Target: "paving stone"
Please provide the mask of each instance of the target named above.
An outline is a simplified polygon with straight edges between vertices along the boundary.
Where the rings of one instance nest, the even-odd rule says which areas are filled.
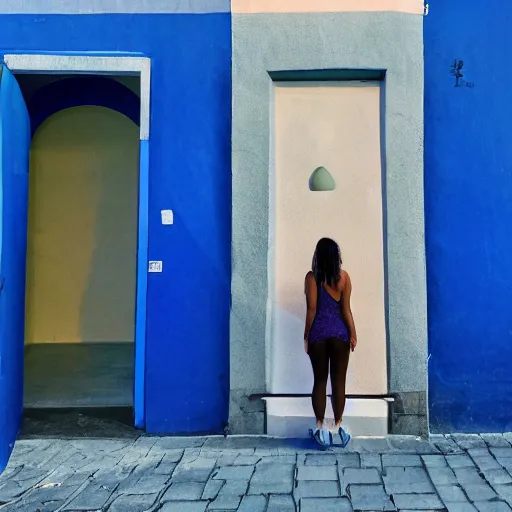
[[[166,451],[181,449],[199,448],[205,445],[207,439],[203,437],[162,437],[160,438],[156,438],[156,442],[160,447],[162,449]]]
[[[440,468],[447,467],[448,465],[446,459],[443,455],[423,455],[422,458],[424,463],[427,468],[433,468],[435,467]]]
[[[297,480],[323,481],[331,480],[338,481],[338,473],[337,468],[334,464],[333,466],[302,466],[298,467],[297,476]]]
[[[411,510],[430,510],[443,509],[443,505],[439,498],[436,494],[394,494],[393,496],[396,507],[400,510],[406,509]]]
[[[398,451],[415,454],[429,454],[438,453],[438,449],[434,445],[423,439],[415,436],[396,436],[392,435],[387,438],[392,451]]]
[[[296,455],[278,455],[274,460],[279,463],[282,464],[295,464],[296,462]]]
[[[442,468],[437,468],[428,468],[428,473],[431,479],[435,486],[441,485],[445,485],[456,484],[457,480],[454,473],[452,469],[448,467]]]
[[[346,498],[302,498],[300,504],[300,511],[303,512],[352,512],[352,507],[349,500]]]
[[[484,440],[477,434],[452,434],[451,437],[463,450],[467,450],[475,448],[486,448],[487,446]]]
[[[361,453],[385,453],[390,451],[391,449],[386,439],[384,438],[356,438],[351,441],[351,450]]]
[[[474,467],[475,465],[472,459],[469,455],[465,454],[458,454],[456,455],[447,455],[446,460],[448,464],[452,469],[461,468]]]
[[[425,470],[421,468],[408,468],[388,467],[383,477],[387,494],[404,493],[424,493],[426,494],[435,492],[434,488]],[[403,508],[408,508],[405,504]]]
[[[483,473],[485,478],[492,486],[499,485],[512,484],[512,478],[508,472],[501,468],[497,469],[484,470]]]
[[[299,481],[297,486],[294,491],[297,500],[303,497],[339,497],[340,495],[339,485],[337,481]]]
[[[285,494],[292,493],[294,472],[294,465],[288,464],[281,464],[271,461],[261,461],[257,466],[250,483],[248,494]]]
[[[377,469],[373,468],[362,469],[350,468],[346,468],[343,472],[343,484],[345,487],[352,484],[381,484],[382,480],[380,474]]]
[[[187,501],[200,500],[202,497],[204,486],[204,484],[197,482],[173,482],[172,484],[162,497],[162,502],[171,501]]]
[[[266,497],[262,496],[245,496],[242,500],[237,512],[265,512],[267,508],[267,501]]]
[[[382,463],[380,454],[362,453],[360,456],[360,464],[361,468],[375,468],[379,471],[382,471]],[[345,466],[348,467],[353,467],[351,466]]]
[[[28,496],[25,497],[24,501],[29,503],[38,502],[42,503],[59,502],[63,504],[67,500],[80,489],[80,485],[68,485],[64,484],[59,486],[42,488],[35,489],[30,492]],[[39,507],[33,506],[34,510]]]
[[[299,448],[299,447],[278,446],[278,456],[281,457],[291,457],[294,459]]]
[[[477,509],[471,504],[468,502],[464,503],[445,503],[445,506],[448,512],[476,512]]]
[[[361,466],[360,457],[358,453],[348,453],[346,454],[341,454],[337,455],[337,460],[338,468],[360,468]],[[368,467],[375,467],[381,470],[380,455],[376,455],[375,460],[375,466],[365,466]],[[370,454],[365,455],[369,458]]]
[[[198,458],[190,462],[180,462],[174,471],[173,476],[173,482],[207,482],[215,466],[215,460],[206,458]]]
[[[163,507],[160,510],[160,512],[205,512],[208,506],[208,502],[199,502],[201,501],[187,502],[184,501],[180,502],[170,502],[164,503]]]
[[[255,466],[261,459],[262,458],[254,455],[239,455],[235,460],[234,465],[237,466]]]
[[[463,453],[463,451],[455,441],[443,435],[430,435],[430,441],[441,453],[445,454],[454,454]]]
[[[99,510],[104,507],[115,490],[118,484],[116,480],[121,477],[112,475],[104,478],[100,476],[96,479],[88,484],[86,488],[67,505],[63,510],[71,510],[75,511],[88,510]]]
[[[218,467],[222,467],[233,466],[235,463],[237,459],[237,455],[225,455],[227,456],[222,456],[216,459],[216,466]]]
[[[109,512],[145,512],[152,508],[159,494],[148,494],[146,495],[122,495],[115,499],[109,508]]]
[[[151,473],[155,470],[162,461],[162,456],[154,458],[145,457],[139,461],[126,464],[121,462],[111,469],[117,470],[121,469],[125,472],[127,472],[129,477],[133,476],[137,478],[141,478],[141,477]],[[91,464],[94,465],[94,462]]]
[[[477,501],[485,501],[493,499],[497,497],[495,492],[486,482],[481,484],[471,484],[463,486],[464,490],[470,501],[474,502]]]
[[[439,495],[444,503],[462,503],[469,502],[462,488],[458,485],[436,485],[436,489]]]
[[[334,455],[307,455],[305,463],[306,466],[335,466],[337,462],[337,457]],[[351,455],[358,455],[356,454],[348,454]]]
[[[492,456],[491,452],[490,452],[488,447],[483,447],[485,448],[476,448],[468,449],[467,452],[473,459]]]
[[[147,494],[158,493],[165,488],[166,484],[170,480],[170,476],[164,475],[157,475],[151,474],[143,477],[139,479],[137,483],[128,489],[128,493],[133,495],[140,494]]]
[[[224,481],[210,479],[206,484],[202,496],[202,500],[212,500],[216,498],[220,490],[224,484]]]
[[[246,454],[246,451],[253,450],[248,454],[253,454],[256,447],[266,447],[266,444],[273,446],[277,444],[274,440],[266,438],[261,438],[249,436],[245,437],[231,436],[227,438],[217,436],[206,438],[203,447],[209,449],[236,450],[241,453]]]
[[[480,502],[474,503],[479,512],[509,512],[512,510],[506,502],[500,501],[494,501],[490,502]]]
[[[162,443],[166,438],[161,438],[154,444],[149,453],[148,456],[153,456],[160,455],[166,459],[171,462],[178,463],[182,458],[184,454],[184,448],[169,448],[165,447]]]
[[[191,463],[197,460],[198,459],[203,459],[208,458],[215,459],[215,457],[201,457],[201,449],[199,448],[188,448],[184,450],[184,453],[180,463],[186,464]]]
[[[403,454],[382,454],[382,464],[385,468],[387,466],[410,467],[422,467],[422,461],[419,455]]]
[[[261,458],[277,456],[279,455],[278,452],[277,448],[273,449],[263,448],[256,448],[254,455],[259,457]]]
[[[473,459],[476,465],[481,471],[494,470],[501,470],[502,467],[493,456],[489,454],[487,457],[476,457]]]
[[[509,448],[505,447],[497,448],[490,448],[490,451],[497,459],[502,458],[507,459],[511,459],[512,457],[512,446]]]
[[[224,485],[220,491],[219,495],[228,495],[239,496],[241,497],[246,494],[248,486],[249,480],[232,480],[230,481],[226,481]]]
[[[254,472],[254,466],[232,466],[228,467],[224,467],[220,468],[216,474],[212,478],[220,480],[249,480]]]
[[[306,465],[306,460],[307,454],[303,453],[298,453],[297,455],[296,462],[296,466],[302,466]]]
[[[292,496],[286,495],[271,495],[269,497],[268,506],[266,512],[295,512],[296,508],[295,503]]]
[[[2,512],[38,512],[55,512],[64,505],[64,502],[59,501],[46,503],[36,502],[27,503],[24,499],[16,502],[9,505],[2,506]]]
[[[232,449],[202,448],[200,452],[201,457],[218,459],[221,458],[227,458],[231,457],[235,459],[242,455],[244,456],[249,455],[254,455],[254,450],[238,450]]]
[[[501,498],[507,501],[512,501],[512,485],[496,485],[495,484],[494,489]]]
[[[498,458],[498,461],[501,466],[510,473],[512,474],[512,459],[504,458]]]
[[[27,466],[23,468],[12,477],[12,480],[22,483],[23,482],[30,482],[30,484],[34,485],[41,481],[48,473],[48,470],[38,469],[40,468]]]
[[[18,463],[22,465],[18,465],[13,463],[14,456],[12,456],[7,467],[1,475],[0,473],[0,486],[5,484],[8,480],[13,478],[18,473],[23,470],[23,460],[19,458]]]
[[[10,501],[21,496],[26,492],[32,487],[32,483],[30,481],[22,482],[17,482],[13,480],[8,480],[6,483],[0,486],[0,503],[5,503]]]
[[[164,456],[160,462],[154,470],[154,474],[172,475],[178,463],[172,459],[175,457],[170,457]]]
[[[469,484],[473,484],[477,485],[485,482],[485,481],[480,474],[478,470],[474,467],[471,468],[465,467],[461,468],[457,468],[453,470],[459,483],[465,485]]]
[[[390,511],[395,510],[395,507],[386,493],[382,485],[350,485],[349,492],[352,505],[355,510],[368,511]]]
[[[208,510],[223,510],[221,511],[230,510],[235,510],[239,507],[241,500],[241,496],[237,496],[232,494],[224,494],[220,493],[215,500],[208,505]]]
[[[502,447],[507,448],[511,447],[511,445],[504,436],[503,434],[480,434],[481,437],[489,447],[498,448]]]
[[[130,463],[136,463],[148,455],[150,451],[156,443],[158,439],[156,438],[146,437],[142,436],[137,439],[129,448],[126,453],[122,458],[123,464]]]

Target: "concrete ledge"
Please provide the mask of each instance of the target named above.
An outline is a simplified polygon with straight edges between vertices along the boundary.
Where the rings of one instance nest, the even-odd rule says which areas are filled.
[[[275,437],[300,438],[308,437],[308,431],[314,424],[311,402],[311,398],[286,398],[268,397],[263,399],[266,405],[266,431],[267,435]],[[351,435],[379,437],[388,435],[388,402],[383,399],[348,399],[344,416],[344,424]],[[334,421],[329,401],[326,412],[326,422],[330,427]]]

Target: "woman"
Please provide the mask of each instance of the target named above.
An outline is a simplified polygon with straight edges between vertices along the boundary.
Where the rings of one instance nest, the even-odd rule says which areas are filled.
[[[305,281],[305,289],[307,309],[304,338],[304,348],[311,361],[314,377],[314,385],[312,395],[312,401],[316,422],[314,438],[321,448],[325,449],[332,444],[332,434],[324,428],[324,420],[326,405],[327,382],[330,368],[331,374],[332,396],[331,400],[335,419],[335,429],[341,438],[342,446],[346,447],[351,438],[341,426],[345,403],[345,384],[350,352],[356,348],[357,338],[350,302],[352,286],[348,273],[341,269],[341,256],[338,244],[331,239],[323,238],[317,244],[313,259],[312,270],[307,275]]]

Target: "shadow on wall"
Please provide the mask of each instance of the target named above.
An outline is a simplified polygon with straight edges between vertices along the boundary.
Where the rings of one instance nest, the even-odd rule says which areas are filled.
[[[32,140],[29,221],[29,246],[27,266],[27,343],[134,341],[139,147],[139,131],[136,125],[120,113],[101,107],[75,107],[57,113],[45,121]]]
[[[93,172],[99,172],[103,174],[97,203],[94,248],[92,254],[89,278],[84,293],[81,308],[81,340],[114,341],[134,341],[135,322],[137,240],[139,153],[139,127],[121,114],[108,109],[94,108],[94,112],[90,112],[92,125],[89,153],[97,155],[98,161],[91,162],[95,168]],[[94,149],[98,145],[101,149],[100,153],[95,153]]]

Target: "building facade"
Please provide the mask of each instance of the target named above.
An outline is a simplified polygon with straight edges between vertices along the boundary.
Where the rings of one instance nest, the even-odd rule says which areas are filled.
[[[506,23],[488,3],[453,0],[427,9],[423,0],[197,0],[12,2],[0,8],[2,175],[2,221],[0,313],[3,317],[0,344],[0,464],[5,464],[17,434],[24,407],[131,407],[134,426],[156,434],[262,434],[296,436],[307,434],[311,372],[302,348],[304,308],[303,284],[317,239],[329,235],[340,242],[344,263],[354,282],[353,307],[359,333],[359,346],[352,358],[348,379],[347,425],[357,434],[500,431],[510,429],[506,367],[510,328],[506,217],[508,210],[506,67],[500,66],[504,30],[490,33],[474,20]],[[498,68],[505,78],[489,78]]]

